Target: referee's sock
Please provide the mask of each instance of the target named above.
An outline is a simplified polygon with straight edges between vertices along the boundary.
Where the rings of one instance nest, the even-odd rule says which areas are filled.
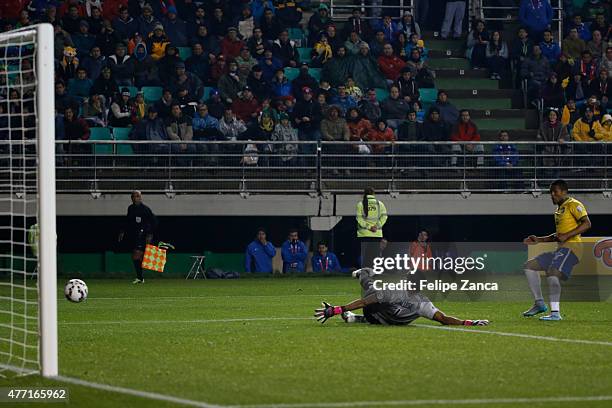
[[[140,260],[133,260],[133,262],[136,272],[137,277],[139,280],[143,280],[144,279],[143,276],[142,267],[141,265],[142,261]]]

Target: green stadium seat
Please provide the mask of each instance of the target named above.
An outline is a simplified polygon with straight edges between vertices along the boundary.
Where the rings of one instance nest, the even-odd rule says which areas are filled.
[[[295,42],[297,46],[297,47],[301,47],[305,42],[305,34],[303,30],[299,28],[288,28],[289,38]]]
[[[291,81],[296,78],[299,74],[299,68],[295,68],[287,67],[284,69],[285,75],[289,81]]]
[[[143,93],[144,97],[146,103],[149,103],[158,101],[162,97],[163,89],[162,87],[154,86],[144,86],[140,89]]]
[[[202,99],[200,100],[204,101],[208,100],[213,89],[212,87],[204,87]]]
[[[191,57],[192,53],[192,52],[191,48],[187,47],[178,47],[179,57],[184,61],[190,57]]]
[[[95,141],[111,141],[112,139],[111,134],[109,128],[97,127],[91,127],[90,130],[90,140]],[[96,144],[94,150],[95,154],[100,155],[111,155],[113,152],[113,148],[112,144]]]
[[[420,88],[419,90],[420,96],[420,100],[424,110],[426,110],[435,102],[437,98],[437,92],[439,91],[435,88]]]
[[[120,86],[119,88],[120,92],[123,88],[128,88],[128,89],[130,93],[130,97],[134,98],[137,94],[139,90],[137,87],[133,86]]]
[[[387,98],[389,94],[389,91],[386,89],[381,88],[377,88],[375,89],[376,93],[376,97],[378,101],[381,101]]]
[[[298,50],[300,61],[310,61],[311,57],[312,48],[300,48],[296,49]]]
[[[320,68],[309,68],[309,74],[319,82],[320,82],[321,78],[321,73],[322,69]]]
[[[114,140],[118,141],[122,141],[129,140],[129,135],[132,128],[122,128],[114,127],[113,130],[113,136]],[[133,155],[134,151],[131,144],[117,144],[117,154],[122,155]]]

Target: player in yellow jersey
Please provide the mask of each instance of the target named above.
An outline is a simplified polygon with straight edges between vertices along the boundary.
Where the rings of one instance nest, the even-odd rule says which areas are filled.
[[[579,261],[581,254],[581,234],[585,232],[591,228],[591,223],[586,209],[582,203],[569,195],[567,182],[561,180],[555,180],[550,187],[551,198],[557,208],[554,214],[556,228],[556,232],[547,236],[539,237],[532,235],[524,239],[524,243],[531,245],[543,242],[558,242],[558,246],[555,251],[544,253],[526,262],[524,271],[530,288],[535,300],[534,305],[522,315],[526,317],[533,316],[548,310],[544,301],[541,288],[540,271],[545,271],[548,283],[551,311],[550,315],[542,316],[539,320],[552,321],[561,320],[560,309],[560,299],[561,289],[560,280],[566,280],[570,277],[572,269]]]

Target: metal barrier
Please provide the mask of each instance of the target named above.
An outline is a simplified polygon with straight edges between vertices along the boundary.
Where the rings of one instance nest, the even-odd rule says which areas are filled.
[[[480,19],[486,22],[489,21],[509,21],[508,16],[511,16],[514,12],[514,17],[518,18],[515,13],[519,10],[519,6],[494,6],[486,5],[487,1],[485,0],[475,0],[476,5],[475,7]],[[553,14],[557,16],[553,18],[552,22],[557,24],[557,39],[560,44],[563,39],[563,0],[557,0],[557,5],[552,7],[553,9]],[[487,16],[487,11],[494,11],[510,13],[503,17],[491,16]],[[551,0],[551,5],[553,4],[554,0]]]
[[[360,2],[355,2],[347,1],[346,3],[342,3],[337,0],[330,0],[330,17],[337,20],[339,18],[344,19],[344,14],[351,13],[353,9],[358,8],[365,14],[361,17],[364,19],[378,19],[384,16],[383,10],[397,10],[400,18],[404,11],[411,11],[414,15],[414,0],[399,0],[399,3],[394,5],[384,4],[384,0],[370,1],[361,0]],[[337,16],[339,14],[343,14],[341,17]]]
[[[574,191],[593,192],[609,192],[612,188],[609,168],[612,163],[612,142],[566,143],[524,142],[501,143],[516,146],[518,158],[502,150],[508,158],[501,157],[496,147],[500,142],[454,143],[450,142],[295,142],[288,150],[286,142],[155,142],[111,141],[71,142],[57,141],[57,189],[59,193],[84,192],[94,194],[128,192],[135,189],[166,194],[189,193],[348,193],[362,191],[366,185],[385,192],[425,193],[455,192],[460,193],[544,192],[555,178],[566,178]],[[6,166],[6,156],[0,156],[1,168]]]

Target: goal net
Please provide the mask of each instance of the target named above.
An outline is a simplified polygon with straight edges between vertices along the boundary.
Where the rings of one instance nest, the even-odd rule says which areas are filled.
[[[55,220],[55,177],[53,55],[53,27],[47,24],[0,33],[0,375],[9,376],[38,373],[49,376],[57,375],[57,354]]]

